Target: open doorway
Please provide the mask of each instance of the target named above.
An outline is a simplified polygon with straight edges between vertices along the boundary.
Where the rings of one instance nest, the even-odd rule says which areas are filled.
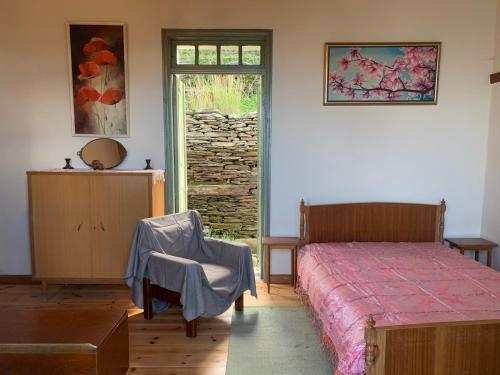
[[[260,273],[260,258],[258,242],[259,232],[259,194],[259,120],[261,76],[256,74],[178,74],[178,110],[184,112],[177,126],[185,126],[180,132],[179,143],[184,142],[179,148],[185,155],[180,155],[186,170],[180,171],[181,189],[182,195],[180,209],[197,209],[201,214],[207,236],[246,243],[251,248],[255,271]]]
[[[256,273],[261,274],[263,269],[260,238],[269,233],[269,184],[270,126],[270,66],[271,33],[267,31],[202,31],[165,30],[163,35],[166,64],[165,95],[167,99],[166,118],[167,212],[181,212],[187,209],[197,209],[202,217],[207,235],[229,240],[235,240],[247,243],[251,247]]]

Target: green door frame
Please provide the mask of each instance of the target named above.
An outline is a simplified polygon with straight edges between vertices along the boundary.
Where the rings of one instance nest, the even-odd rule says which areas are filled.
[[[170,213],[178,212],[180,199],[179,194],[179,173],[178,168],[180,155],[178,151],[177,138],[179,133],[176,110],[177,105],[175,92],[177,92],[176,75],[181,74],[257,74],[261,76],[262,93],[260,111],[259,148],[259,187],[258,191],[259,213],[259,238],[269,235],[270,219],[270,167],[271,145],[271,89],[272,67],[272,30],[204,30],[162,29],[163,62],[165,147],[166,151],[166,210]],[[178,65],[176,61],[176,48],[177,44],[190,45],[206,44],[225,45],[236,45],[249,44],[261,46],[261,65],[256,66],[248,65]],[[263,275],[263,258],[261,249],[261,275]]]

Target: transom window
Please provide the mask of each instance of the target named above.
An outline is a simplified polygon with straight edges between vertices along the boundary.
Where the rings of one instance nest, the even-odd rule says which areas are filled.
[[[263,46],[256,43],[249,44],[229,42],[227,44],[221,43],[189,43],[181,42],[175,45],[175,58],[172,62],[174,66],[235,66],[260,67],[263,63]]]

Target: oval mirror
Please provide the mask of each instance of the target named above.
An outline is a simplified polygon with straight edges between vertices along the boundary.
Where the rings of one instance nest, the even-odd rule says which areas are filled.
[[[122,163],[125,158],[127,153],[125,147],[119,142],[113,139],[103,138],[95,139],[88,143],[80,150],[79,155],[85,164],[95,169],[110,169],[115,167]]]

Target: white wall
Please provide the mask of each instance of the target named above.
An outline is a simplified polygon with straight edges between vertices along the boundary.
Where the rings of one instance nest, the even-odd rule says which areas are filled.
[[[146,157],[152,158],[156,167],[163,167],[162,61],[161,28],[262,28],[274,30],[271,234],[298,235],[298,202],[303,197],[308,203],[354,201],[409,201],[437,203],[443,196],[448,200],[447,233],[455,235],[476,235],[480,233],[484,187],[490,96],[488,77],[491,71],[495,23],[495,0],[420,0],[418,4],[397,0],[315,0],[311,1],[223,0],[76,1],[48,0],[38,2],[25,0],[0,0],[0,179],[0,274],[30,273],[25,169],[61,167],[64,157],[73,157],[75,166],[82,166],[74,153],[89,139],[71,137],[66,45],[64,22],[68,20],[123,21],[129,25],[129,50],[131,138],[123,141],[130,154],[124,167],[141,168]],[[323,43],[336,41],[443,41],[439,102],[437,106],[322,107]],[[279,274],[289,257],[274,260]]]
[[[487,170],[485,188],[484,205],[482,227],[482,235],[486,238],[494,241],[500,244],[500,82],[493,86],[491,101],[491,109],[489,135],[487,161]],[[493,72],[500,72],[500,1],[498,1],[497,8],[497,29],[495,43],[495,56]],[[494,252],[493,259],[493,264],[496,269],[500,271],[500,251],[497,247]]]

